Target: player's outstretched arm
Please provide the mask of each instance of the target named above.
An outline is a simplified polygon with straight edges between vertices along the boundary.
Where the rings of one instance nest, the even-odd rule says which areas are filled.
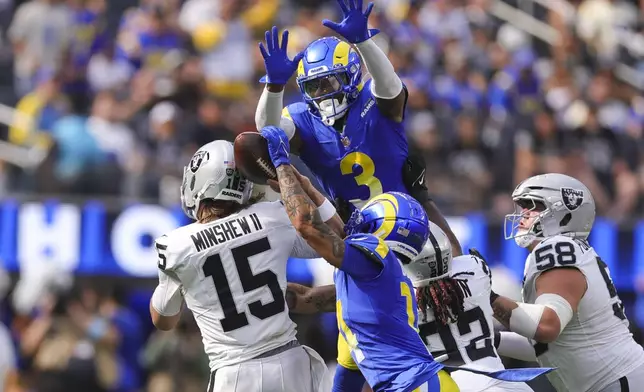
[[[586,280],[582,273],[576,268],[554,268],[541,273],[536,280],[536,287],[537,297],[534,304],[516,302],[508,298],[494,294],[491,300],[495,318],[508,329],[528,338],[544,343],[550,343],[556,340],[565,327],[570,321],[578,305],[586,290]]]
[[[281,197],[291,222],[302,238],[323,258],[332,265],[339,269],[342,264],[345,246],[344,242],[322,219],[316,205],[304,190],[293,168],[290,164],[288,137],[282,129],[272,126],[264,127],[260,132],[267,141],[269,153],[272,162],[276,169]]]
[[[297,54],[291,61],[287,54],[289,31],[284,29],[280,45],[278,30],[275,26],[265,33],[265,42],[259,42],[259,49],[265,64],[266,74],[260,81],[266,83],[257,105],[255,117],[256,126],[258,131],[269,125],[281,127],[288,136],[294,153],[298,152],[301,142],[296,130],[295,123],[287,116],[282,116],[284,87],[295,71],[304,52]]]
[[[319,255],[336,268],[340,268],[344,255],[345,244],[343,240],[327,225],[322,220],[315,204],[302,188],[294,172],[293,168],[289,165],[282,165],[277,168],[278,179],[282,198],[289,218],[298,232]]]
[[[294,283],[288,282],[285,296],[289,311],[300,314],[312,314],[322,312],[336,312],[336,291],[334,285],[328,285],[316,287],[309,287]]]
[[[462,255],[462,248],[456,236],[451,229],[447,221],[429,195],[428,189],[425,183],[426,169],[425,159],[419,154],[410,149],[407,160],[403,166],[402,178],[408,193],[423,205],[429,219],[437,225],[445,232],[449,239],[452,247],[452,253],[454,257]]]
[[[304,191],[311,199],[315,205],[316,205],[321,218],[336,234],[342,238],[345,238],[344,227],[344,223],[331,202],[320,192],[313,185],[308,177],[304,176],[293,166],[292,167],[293,171]],[[278,181],[269,179],[268,184],[272,190],[278,193],[281,193]]]
[[[368,18],[375,4],[369,3],[363,13],[363,0],[337,0],[343,14],[343,19],[339,24],[325,19],[323,25],[333,30],[349,42],[354,44],[372,77],[371,90],[376,100],[378,107],[383,114],[393,120],[399,122],[403,120],[404,109],[407,99],[407,93],[393,66],[385,54],[372,39],[380,30],[368,28]]]
[[[506,331],[497,331],[494,336],[494,343],[499,355],[508,357],[528,362],[537,362],[536,353],[533,344],[529,339],[514,332]]]
[[[463,254],[462,249],[460,243],[458,239],[451,229],[447,221],[440,211],[436,204],[432,200],[428,200],[422,203],[421,203],[425,210],[430,221],[434,222],[438,226],[444,231],[448,238],[450,242],[452,249],[452,253],[454,257],[459,256]]]

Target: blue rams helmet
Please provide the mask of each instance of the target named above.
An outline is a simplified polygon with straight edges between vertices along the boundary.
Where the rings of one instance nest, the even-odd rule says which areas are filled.
[[[312,114],[321,118],[330,125],[337,119],[343,116],[351,104],[355,102],[360,92],[362,75],[360,58],[356,51],[346,42],[334,37],[324,37],[313,42],[306,48],[303,58],[298,64],[297,77],[297,83],[304,98]]]
[[[425,211],[418,201],[406,194],[398,192],[386,192],[369,200],[360,210],[355,210],[345,227],[346,234],[367,233],[372,234],[382,239],[399,258],[405,264],[416,258],[420,253],[429,236],[429,222]]]

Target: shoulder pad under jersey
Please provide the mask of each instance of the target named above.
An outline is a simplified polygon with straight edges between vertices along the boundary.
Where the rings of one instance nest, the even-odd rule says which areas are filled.
[[[370,234],[364,234],[353,234],[345,239],[345,244],[350,247],[358,250],[373,260],[383,264],[390,250],[386,243],[380,238]]]

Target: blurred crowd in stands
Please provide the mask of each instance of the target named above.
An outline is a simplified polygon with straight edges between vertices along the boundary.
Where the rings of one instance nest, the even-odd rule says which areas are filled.
[[[263,86],[258,82],[265,69],[256,44],[273,24],[291,31],[291,56],[318,37],[332,34],[321,23],[321,19],[338,17],[334,0],[0,0],[0,163],[0,197],[37,194],[133,199],[176,204],[183,166],[199,146],[215,139],[233,140],[237,133],[253,129],[256,103]],[[441,208],[452,216],[479,209],[498,217],[513,209],[508,195],[521,178],[551,170],[576,176],[591,188],[600,214],[621,221],[644,212],[641,197],[644,191],[644,45],[643,0],[377,0],[370,22],[383,31],[375,40],[388,55],[410,92],[406,122],[410,145],[425,152],[429,189]],[[5,376],[11,391],[138,391],[202,391],[209,374],[191,316],[174,332],[153,334],[146,313],[150,290],[128,290],[124,297],[112,287],[89,284],[51,296],[44,294],[30,306],[14,306],[1,313],[11,328],[10,334],[0,323],[0,391]],[[334,321],[309,317],[298,321],[303,338],[329,359],[334,358],[334,334],[324,335],[320,326]],[[300,99],[294,80],[287,91],[286,104]],[[19,383],[11,381],[14,367],[23,368]]]
[[[254,0],[39,0],[1,0],[0,5],[2,25],[2,49],[1,102],[17,108],[18,115],[0,118],[10,125],[3,136],[14,145],[28,147],[29,157],[2,168],[0,192],[123,196],[128,198],[159,199],[163,205],[176,202],[182,166],[199,145],[215,139],[233,139],[237,133],[254,128],[253,117],[264,67],[256,43],[273,23],[291,31],[290,51],[294,54],[318,37],[332,33],[319,22],[337,12],[334,1]],[[644,189],[641,151],[644,102],[641,94],[644,81],[642,5],[636,0],[580,0],[575,2],[520,0],[378,0],[371,21],[382,33],[376,37],[408,87],[410,95],[406,119],[410,144],[426,152],[429,182],[434,197],[449,214],[481,209],[502,215],[510,209],[507,195],[521,178],[545,171],[567,172],[583,180],[592,190],[601,214],[620,220],[642,210],[638,199]],[[286,98],[287,103],[300,99],[294,81]]]

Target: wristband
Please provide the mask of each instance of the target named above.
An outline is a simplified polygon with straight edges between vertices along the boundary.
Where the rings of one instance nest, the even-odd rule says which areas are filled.
[[[327,199],[325,197],[325,200],[317,209],[323,222],[325,222],[329,220],[336,214],[336,210],[332,203]]]

